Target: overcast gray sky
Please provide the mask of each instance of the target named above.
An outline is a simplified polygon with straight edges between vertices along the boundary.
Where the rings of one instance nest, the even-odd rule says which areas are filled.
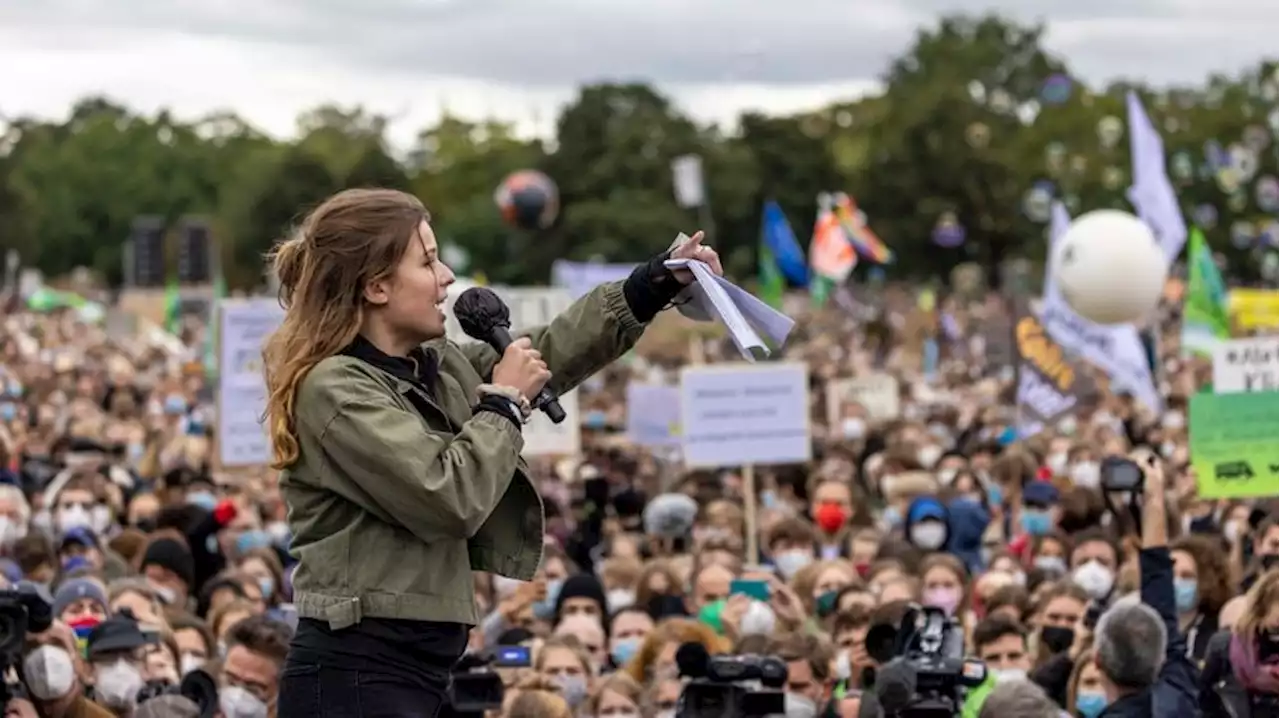
[[[228,107],[273,133],[288,134],[299,111],[324,101],[363,105],[399,118],[394,130],[403,140],[445,108],[468,117],[492,115],[519,122],[526,131],[546,131],[559,104],[570,98],[577,82],[605,79],[651,79],[699,119],[726,121],[745,108],[792,112],[865,91],[920,27],[945,12],[999,10],[1028,21],[1043,19],[1049,26],[1047,46],[1091,82],[1124,76],[1162,83],[1199,80],[1212,71],[1233,72],[1279,50],[1280,8],[1273,0],[1000,0],[986,3],[955,0],[111,0],[0,0],[0,113],[60,116],[79,96],[102,92],[145,111],[169,107],[186,117]]]

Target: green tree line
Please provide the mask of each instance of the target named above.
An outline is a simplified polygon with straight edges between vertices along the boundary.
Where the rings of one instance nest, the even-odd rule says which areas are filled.
[[[385,140],[386,119],[357,108],[323,106],[301,116],[295,139],[274,140],[231,113],[183,122],[163,112],[147,117],[99,97],[82,100],[62,122],[12,118],[0,138],[0,248],[14,248],[50,276],[87,265],[120,282],[123,244],[137,215],[206,216],[213,225],[228,283],[249,287],[261,281],[262,256],[303,209],[344,186],[390,186],[414,192],[430,206],[440,238],[461,248],[493,282],[546,283],[554,259],[636,261],[669,241],[674,229],[695,227],[700,216],[676,205],[669,163],[682,153],[702,156],[715,243],[736,276],[753,275],[762,201],[776,198],[806,244],[819,192],[843,190],[855,197],[873,228],[898,255],[887,276],[909,278],[942,276],[958,263],[975,261],[992,270],[1008,258],[1042,259],[1045,247],[1044,197],[1062,198],[1074,213],[1105,207],[1125,208],[1131,168],[1123,96],[1135,88],[1164,139],[1173,176],[1188,217],[1199,222],[1236,275],[1255,276],[1264,250],[1256,239],[1276,218],[1276,61],[1267,58],[1231,77],[1213,76],[1196,86],[1157,89],[1127,84],[1088,88],[1042,46],[1044,29],[993,16],[953,16],[923,31],[882,76],[882,92],[795,116],[743,115],[733,132],[700,124],[679,111],[659,90],[644,84],[597,84],[584,87],[558,117],[554,139],[526,141],[501,121],[471,122],[448,116],[421,132],[412,151],[395,153]],[[558,183],[563,205],[558,221],[546,230],[523,232],[504,225],[494,205],[493,190],[506,174],[521,168],[540,168]],[[951,219],[966,231],[963,245],[942,249],[933,242],[935,226]]]

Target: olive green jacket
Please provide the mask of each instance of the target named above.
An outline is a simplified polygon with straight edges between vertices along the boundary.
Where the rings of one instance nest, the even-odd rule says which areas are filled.
[[[473,414],[478,387],[500,357],[484,344],[459,345],[442,338],[425,345],[438,359],[440,374],[432,395],[357,358],[341,355],[324,359],[307,375],[297,392],[295,414],[300,447],[299,460],[281,474],[280,489],[289,507],[291,553],[299,562],[293,577],[294,600],[300,616],[325,620],[336,630],[359,623],[364,616],[478,624],[471,571],[484,571],[524,580],[533,578],[542,556],[544,525],[543,505],[521,456],[523,435],[509,419],[489,411]],[[644,330],[624,300],[621,281],[597,287],[545,327],[527,333],[553,373],[550,388],[563,394],[631,349]],[[414,392],[438,411],[426,419],[409,400]]]

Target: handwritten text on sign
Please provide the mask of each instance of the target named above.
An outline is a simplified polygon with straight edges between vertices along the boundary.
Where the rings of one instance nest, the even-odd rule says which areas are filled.
[[[1280,375],[1280,342],[1273,336],[1219,342],[1213,349],[1213,384],[1215,393],[1276,391]]]
[[[713,467],[806,462],[810,459],[808,370],[805,365],[797,363],[772,363],[755,365],[741,364],[686,368],[681,375],[683,450],[686,463],[691,466]]]

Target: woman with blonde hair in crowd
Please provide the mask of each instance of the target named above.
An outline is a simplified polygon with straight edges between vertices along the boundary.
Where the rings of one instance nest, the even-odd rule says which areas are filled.
[[[645,686],[657,678],[674,675],[677,668],[675,658],[677,648],[686,643],[699,643],[712,655],[726,653],[730,643],[708,626],[695,620],[683,618],[668,618],[658,623],[641,645],[634,658],[622,670],[638,683]]]
[[[1250,589],[1246,597],[1244,611],[1231,629],[1219,632],[1209,643],[1200,677],[1199,693],[1201,710],[1204,718],[1274,718],[1280,708],[1277,698],[1280,670],[1277,665],[1280,639],[1280,582],[1276,569],[1272,568],[1260,577]]]
[[[623,673],[617,673],[604,678],[598,683],[585,708],[584,718],[641,718],[641,705],[643,701],[643,687],[628,675]]]
[[[503,718],[574,718],[574,711],[564,697],[559,694],[556,684],[543,677],[535,675],[525,679],[507,696],[502,713]]]
[[[591,691],[595,665],[589,653],[578,641],[575,637],[568,635],[555,635],[545,640],[535,658],[533,667],[535,672],[550,681],[558,687],[558,691],[575,711],[583,704]]]
[[[280,718],[317,718],[379,713],[435,718],[446,705],[450,670],[467,649],[470,627],[480,623],[471,572],[482,571],[524,581],[534,579],[544,550],[545,516],[532,473],[522,458],[525,425],[544,387],[556,394],[567,392],[633,348],[650,321],[694,280],[691,270],[667,268],[667,259],[698,259],[721,275],[719,258],[698,232],[637,267],[627,279],[595,287],[547,325],[519,338],[499,352],[485,343],[455,344],[446,335],[445,303],[455,276],[442,257],[425,205],[409,193],[382,189],[352,189],[335,194],[316,207],[271,255],[285,317],[264,349],[268,428],[281,496],[287,504],[291,552],[298,560],[292,579],[299,622],[280,681]],[[492,321],[500,309],[479,298],[477,321]]]

